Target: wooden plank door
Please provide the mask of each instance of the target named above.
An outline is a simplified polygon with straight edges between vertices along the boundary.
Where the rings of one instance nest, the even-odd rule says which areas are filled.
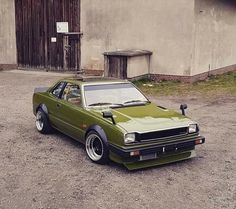
[[[15,0],[16,16],[16,27],[17,51],[18,65],[22,67],[39,68],[48,68],[52,70],[61,70],[65,69],[72,70],[79,70],[80,54],[80,41],[79,39],[69,42],[70,48],[69,46],[67,52],[64,48],[63,41],[64,35],[56,32],[56,22],[68,22],[69,26],[69,32],[79,32],[80,28],[80,0]],[[65,67],[64,57],[65,57],[64,53],[68,53],[67,58],[67,66]]]
[[[112,77],[116,78],[125,79],[127,78],[127,57],[121,56],[108,56],[108,77]]]

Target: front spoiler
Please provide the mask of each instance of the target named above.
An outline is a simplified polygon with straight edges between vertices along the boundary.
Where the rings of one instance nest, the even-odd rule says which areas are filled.
[[[123,163],[124,166],[129,170],[135,170],[145,168],[162,165],[166,164],[180,161],[192,158],[196,156],[196,154],[195,150],[192,150],[188,151],[180,153],[167,156],[163,156],[159,158],[153,160],[141,161],[134,162],[128,163]]]
[[[195,146],[199,144],[203,144],[205,142],[205,138],[201,136],[199,136],[195,138],[197,139],[193,139],[185,141],[181,141],[169,143],[164,143],[160,145],[153,146],[140,148],[126,149],[115,146],[110,144],[109,146],[110,150],[113,154],[113,159],[115,161],[123,164],[130,170],[138,169],[143,168],[170,163],[191,158],[195,156],[195,151],[194,153]],[[144,156],[152,155],[153,153],[156,157],[155,158],[146,160],[142,160],[141,156],[146,157]],[[130,154],[134,152],[139,154],[133,156]],[[200,141],[202,143],[199,143],[199,139]]]

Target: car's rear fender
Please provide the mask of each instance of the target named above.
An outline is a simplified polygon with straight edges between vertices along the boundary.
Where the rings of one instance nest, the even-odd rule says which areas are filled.
[[[49,112],[45,102],[46,102],[46,98],[45,97],[47,93],[34,93],[33,96],[33,112],[36,116],[36,114],[39,108],[43,108],[42,109],[45,113],[47,116]]]
[[[36,109],[36,113],[40,107],[48,117],[48,110],[46,105],[44,104],[39,104],[37,108]]]

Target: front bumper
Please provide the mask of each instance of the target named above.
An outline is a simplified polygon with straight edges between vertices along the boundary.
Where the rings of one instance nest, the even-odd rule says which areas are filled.
[[[201,136],[197,136],[196,138],[190,140],[173,142],[169,143],[164,143],[157,145],[148,147],[127,149],[121,148],[111,144],[109,146],[111,152],[113,153],[114,161],[117,161],[115,157],[116,155],[119,159],[119,162],[124,164],[127,168],[131,170],[136,169],[147,167],[174,162],[194,157],[195,155],[193,151],[196,145],[205,143],[205,137]]]

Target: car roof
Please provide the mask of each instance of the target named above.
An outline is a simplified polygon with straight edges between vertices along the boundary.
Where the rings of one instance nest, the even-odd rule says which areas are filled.
[[[99,76],[93,77],[85,77],[75,76],[73,77],[67,77],[60,80],[61,81],[69,82],[74,83],[80,85],[98,85],[105,84],[122,83],[131,83],[127,80],[124,80],[118,79],[107,77],[97,77]]]

